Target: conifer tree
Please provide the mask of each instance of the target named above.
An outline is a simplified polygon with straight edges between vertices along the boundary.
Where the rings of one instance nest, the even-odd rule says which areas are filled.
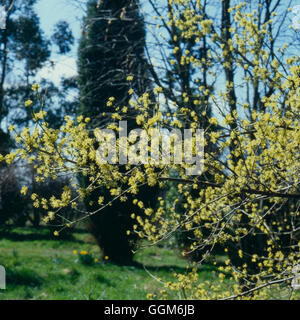
[[[116,112],[119,107],[127,106],[131,96],[130,89],[134,90],[138,96],[150,89],[150,82],[147,73],[147,63],[144,55],[145,37],[145,32],[143,20],[139,12],[139,3],[135,0],[123,0],[111,1],[105,0],[97,2],[93,0],[88,2],[88,10],[84,23],[84,27],[79,49],[79,58],[78,63],[79,69],[80,113],[91,118],[90,129],[100,128],[111,122],[111,118],[104,115],[104,113]],[[108,207],[99,214],[92,217],[90,227],[100,246],[104,255],[109,257],[111,261],[123,264],[132,263],[133,256],[132,251],[137,239],[137,234],[126,235],[126,231],[132,229],[133,220],[130,216],[136,208],[129,199],[125,204],[119,200],[114,202],[112,206]],[[97,210],[99,197],[104,196],[106,200],[111,197],[104,185],[101,189],[94,192],[85,199],[87,209]],[[145,202],[152,203],[157,189],[148,187],[141,191],[141,197]],[[126,118],[128,130],[137,126],[133,109],[129,110]],[[82,185],[87,186],[89,182],[87,177],[81,177]],[[109,109],[106,102],[113,97],[113,106]],[[128,76],[132,77],[132,81],[128,81]]]

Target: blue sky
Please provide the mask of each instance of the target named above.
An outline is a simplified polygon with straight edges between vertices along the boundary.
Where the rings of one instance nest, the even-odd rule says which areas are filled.
[[[41,26],[47,35],[50,35],[53,29],[54,24],[60,20],[65,20],[71,24],[74,31],[77,37],[80,35],[80,25],[82,14],[84,13],[83,10],[84,6],[81,10],[77,2],[81,1],[71,0],[39,0],[36,5],[36,10],[40,18]]]
[[[39,0],[36,5],[36,12],[40,18],[41,28],[49,38],[53,32],[53,28],[56,23],[61,20],[67,21],[71,26],[76,42],[72,51],[66,56],[62,56],[55,54],[57,48],[53,48],[53,52],[52,59],[55,63],[55,67],[50,69],[50,66],[46,66],[39,72],[39,76],[42,77],[51,78],[54,82],[58,83],[61,76],[70,76],[76,73],[76,64],[77,46],[80,36],[81,22],[85,7],[83,4],[80,8],[80,0]]]
[[[55,64],[55,68],[50,68],[50,66],[46,66],[39,74],[40,77],[52,79],[57,85],[62,76],[71,76],[76,74],[77,47],[80,36],[81,25],[82,17],[85,12],[86,4],[87,0],[38,0],[36,7],[36,11],[40,18],[41,28],[49,38],[52,34],[54,25],[60,20],[65,20],[70,24],[76,40],[76,42],[71,53],[66,56],[61,56],[54,53],[52,56],[52,59]],[[150,7],[144,6],[144,9],[151,12]],[[55,53],[58,48],[53,48]],[[293,2],[297,4],[296,0]],[[151,34],[149,39],[151,40]]]

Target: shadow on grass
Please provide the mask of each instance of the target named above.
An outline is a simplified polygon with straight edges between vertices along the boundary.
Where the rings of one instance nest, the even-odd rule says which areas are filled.
[[[142,264],[141,264],[136,268],[141,268],[150,271],[160,271],[176,273],[183,273],[191,271],[191,269],[187,269],[186,267],[182,267],[174,265],[154,266],[150,265],[150,266]],[[208,272],[217,271],[217,267],[213,265],[207,264],[205,264],[200,267],[199,268],[199,272]]]
[[[71,269],[63,269],[61,273],[49,273],[44,281],[50,283],[56,282],[57,283],[61,281],[65,281],[66,283],[70,283],[73,285],[78,281],[81,275],[81,274],[78,270],[74,268],[69,268]]]
[[[141,270],[145,270],[151,272],[160,272],[160,271],[164,272],[179,273],[183,273],[190,272],[192,268],[188,268],[187,269],[188,263],[187,266],[181,266],[174,264],[154,265],[148,262],[144,263],[136,262],[138,261],[133,261],[133,262],[125,264],[118,264],[113,262],[109,262],[109,264],[117,266],[122,267],[128,268],[133,270],[136,269]],[[214,264],[208,262],[199,266],[199,272],[209,272],[218,271],[219,266],[224,265],[223,263],[218,263],[214,265]]]
[[[97,274],[94,276],[94,280],[100,283],[104,284],[108,286],[116,286],[112,284],[111,281],[106,278],[101,274]]]
[[[4,228],[0,228],[0,240],[5,239],[15,241],[24,241],[45,240],[57,240],[57,239],[53,234],[50,229],[46,227],[32,228],[21,228],[5,227],[5,230]],[[73,242],[80,243],[84,243],[84,241],[75,238],[72,233],[66,233],[68,234],[61,235],[59,239],[60,240]],[[75,233],[78,233],[77,229]]]
[[[39,276],[33,271],[25,268],[19,270],[12,268],[8,268],[6,271],[6,279],[7,285],[16,286],[17,286],[38,287],[42,285],[43,279]]]
[[[187,269],[184,267],[182,267],[174,265],[169,265],[157,266],[149,265],[133,261],[131,264],[127,263],[126,265],[122,264],[118,264],[110,262],[111,265],[113,265],[130,269],[134,270],[135,269],[145,270],[145,269],[149,271],[163,271],[180,273],[185,272]]]

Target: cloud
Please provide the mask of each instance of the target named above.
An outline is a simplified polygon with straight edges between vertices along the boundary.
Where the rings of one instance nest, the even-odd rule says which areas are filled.
[[[61,81],[62,77],[71,77],[77,75],[77,66],[76,59],[71,57],[64,57],[52,62],[54,62],[54,66],[49,63],[37,73],[37,80],[44,78],[45,79],[52,81],[55,85],[59,85],[60,81]]]
[[[299,30],[300,28],[300,5],[299,5],[292,7],[292,11],[295,16],[293,17],[292,22],[293,27],[295,30]]]

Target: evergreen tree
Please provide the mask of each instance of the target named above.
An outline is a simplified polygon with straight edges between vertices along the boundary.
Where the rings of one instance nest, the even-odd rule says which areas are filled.
[[[79,112],[91,118],[91,128],[105,126],[111,119],[104,117],[103,113],[107,111],[106,103],[110,97],[114,97],[114,108],[121,106],[127,106],[130,98],[129,89],[134,89],[137,94],[141,94],[150,89],[150,82],[147,73],[147,65],[144,55],[145,33],[143,20],[139,13],[139,5],[137,0],[121,0],[113,1],[103,0],[98,3],[93,0],[88,3],[87,16],[84,21],[84,28],[79,50],[79,75],[80,107]],[[126,235],[126,231],[132,229],[134,220],[130,216],[138,208],[132,204],[131,198],[125,203],[118,200],[91,218],[91,230],[98,242],[105,256],[109,256],[110,260],[117,263],[126,264],[132,263],[133,254],[132,250],[138,238],[136,234]],[[86,198],[86,208],[93,211],[98,208],[97,199],[102,195],[108,201],[112,198],[104,186]],[[154,205],[155,195],[158,189],[149,187],[141,190],[142,198],[145,203]],[[133,110],[129,110],[128,117],[128,130],[137,127]],[[82,184],[86,186],[89,178],[81,178]],[[133,82],[126,81],[129,75],[133,75]]]
[[[37,0],[18,0],[12,1],[4,0],[0,0],[0,4],[6,9],[7,13],[5,19],[5,28],[0,30],[0,124],[5,118],[8,123],[16,122],[18,124],[22,123],[27,124],[31,117],[28,113],[28,109],[22,108],[25,99],[29,99],[32,93],[31,86],[34,81],[37,74],[50,60],[52,43],[59,47],[59,53],[64,54],[69,52],[74,41],[72,33],[67,23],[63,21],[58,22],[55,27],[51,41],[44,34],[40,27],[40,20],[34,9]],[[54,97],[62,96],[52,82],[47,79],[48,92]],[[52,99],[51,103],[52,109],[54,104]]]
[[[0,152],[6,154],[12,146],[9,135],[5,130],[3,124],[21,126],[28,125],[32,118],[31,112],[29,108],[24,108],[24,101],[28,99],[32,99],[33,92],[30,88],[35,81],[37,73],[49,62],[51,54],[51,42],[44,34],[40,26],[40,20],[34,9],[37,0],[0,0],[0,4],[6,13],[3,17],[3,22],[4,28],[0,28]],[[44,79],[40,85],[44,88],[40,95],[47,99],[44,109],[48,111],[47,122],[57,128],[64,115],[61,105],[65,108],[69,106],[66,95],[67,89],[72,87],[71,82],[64,80],[62,84],[63,92],[48,79]],[[7,169],[2,166],[1,176],[5,177],[9,177],[9,187],[2,189],[2,193],[5,192],[0,198],[0,205],[8,217],[14,214],[18,214],[24,209],[25,205],[18,205],[19,200],[12,199],[10,194],[19,194],[19,185],[24,178],[30,181],[32,174],[27,175],[23,168],[22,172],[11,170],[6,172]],[[56,26],[52,39],[52,43],[56,44],[59,48],[60,52],[64,54],[69,52],[74,40],[67,23],[61,21]],[[1,180],[0,187],[6,184],[5,180]],[[11,201],[6,202],[8,206],[5,205],[4,197]],[[32,106],[38,108],[41,106]]]
[[[114,97],[117,105],[127,105],[130,96],[127,91],[132,87],[136,90],[137,94],[144,93],[149,87],[149,83],[146,66],[147,66],[144,55],[145,39],[145,33],[143,20],[139,14],[139,10],[138,1],[134,0],[101,1],[98,7],[96,1],[91,0],[88,4],[88,12],[84,24],[84,28],[79,49],[79,77],[81,112],[95,119],[96,116],[98,122],[104,111],[107,111],[106,102],[110,97]],[[128,75],[134,75],[134,80],[131,84],[126,79]]]
[[[9,114],[12,103],[12,100],[20,102],[23,99],[30,93],[30,79],[42,68],[44,64],[49,58],[51,53],[49,47],[50,43],[44,36],[39,24],[39,19],[34,11],[33,7],[36,1],[30,0],[25,1],[10,1],[6,7],[8,11],[6,17],[6,28],[0,31],[0,86],[0,122]],[[9,74],[13,84],[7,84],[7,78]],[[20,72],[16,71],[18,65]],[[4,5],[8,2],[2,1]],[[9,90],[10,94],[6,94]]]

